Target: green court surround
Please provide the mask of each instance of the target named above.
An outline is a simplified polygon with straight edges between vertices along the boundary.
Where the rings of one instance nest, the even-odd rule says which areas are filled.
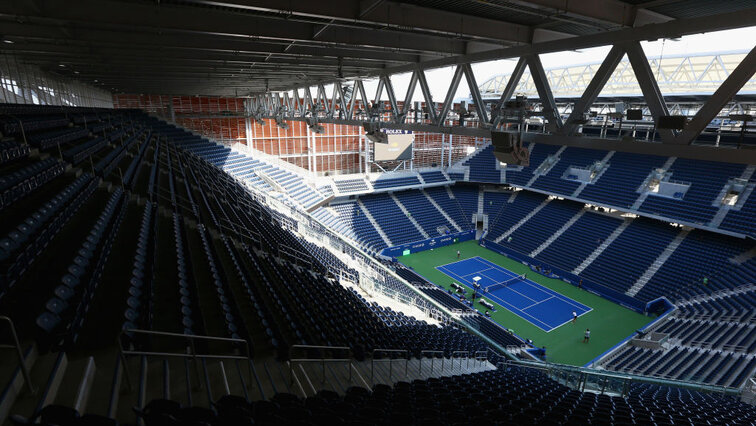
[[[539,347],[547,346],[547,361],[581,366],[587,363],[631,334],[651,321],[653,317],[645,316],[560,280],[553,279],[537,274],[521,263],[479,246],[477,240],[460,243],[402,256],[398,258],[401,263],[412,268],[418,273],[430,281],[447,289],[451,289],[452,279],[434,267],[457,261],[457,249],[461,252],[461,259],[479,256],[518,274],[528,273],[528,278],[561,294],[593,308],[593,310],[580,317],[575,324],[570,322],[548,333],[500,306],[492,315],[493,319],[506,328],[511,329],[519,336],[532,339],[535,345]],[[583,335],[586,328],[591,329],[591,338],[589,343],[583,343]],[[474,306],[483,313],[487,309],[476,301]]]

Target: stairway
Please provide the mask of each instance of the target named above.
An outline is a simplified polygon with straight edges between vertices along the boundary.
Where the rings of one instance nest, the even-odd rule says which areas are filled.
[[[446,213],[424,189],[420,190],[426,198],[438,211],[456,230],[457,232],[461,232],[462,228]]]
[[[391,241],[381,228],[377,222],[364,205],[361,200],[358,199],[357,202],[358,206],[360,207],[362,211],[374,227],[383,240],[385,244],[389,247],[393,246]]]
[[[573,274],[578,275],[586,268],[609,246],[629,225],[632,221],[627,220],[619,226],[605,239],[603,243],[596,248],[585,260],[572,271]]]
[[[560,161],[559,156],[563,153],[567,146],[563,146],[551,156],[557,158],[557,160],[547,168],[543,170],[540,169],[546,161],[550,158],[548,157],[539,165],[535,169],[532,178],[527,182],[526,187],[530,187],[535,182],[538,177],[548,174],[551,169]]]
[[[558,230],[553,234],[545,241],[529,254],[530,258],[534,258],[560,236],[570,227],[578,220],[582,217],[586,210],[584,209],[576,214],[571,218]]]
[[[411,214],[395,195],[392,191],[390,196],[407,218],[415,227],[426,240],[431,237],[412,216]]]
[[[719,209],[708,225],[712,227],[719,227],[722,222],[730,210],[739,210],[740,208],[747,200],[751,195],[753,189],[747,187],[740,196],[737,205],[737,207],[724,204],[721,204],[729,185],[725,184],[720,192],[711,204],[715,206],[719,205]],[[756,165],[748,165],[744,170],[740,177],[742,179],[746,181],[746,182],[750,180],[756,170]]]
[[[638,210],[649,195],[649,192],[644,189],[638,189],[642,191],[639,196],[634,203],[631,208],[633,210]],[[669,170],[672,166],[677,157],[669,157],[661,168],[665,170]],[[648,178],[643,182],[644,188],[647,183]]]
[[[478,192],[478,196],[477,211],[479,215],[485,214],[484,213],[484,191],[481,186]]]
[[[625,294],[634,297],[647,283],[653,276],[664,264],[682,242],[689,232],[687,229],[683,229],[678,234],[668,245],[665,249],[632,286]]]
[[[3,394],[0,401],[0,425],[10,415],[25,417],[30,417],[47,405],[56,404],[71,407],[81,412],[93,412],[91,400],[95,398],[93,386],[95,380],[96,366],[94,357],[90,356],[75,358],[70,358],[65,352],[49,353],[38,357],[35,349],[27,352],[26,358],[30,371],[31,380],[37,391],[33,395],[23,383],[23,377],[19,384],[17,374],[10,378],[11,382],[1,384],[11,390],[14,386],[20,384],[24,387],[17,387],[16,392]],[[15,365],[13,362],[7,365]]]
[[[579,197],[580,194],[585,188],[589,183],[587,182],[582,182],[578,188],[573,192],[571,196],[575,198]],[[601,163],[605,165],[609,161],[616,151],[610,151],[602,158]],[[599,173],[592,181],[592,183],[597,182],[600,178],[609,168],[605,166]]]
[[[678,302],[676,306],[681,306],[692,305],[701,302],[716,300],[725,298],[734,295],[747,293],[756,290],[756,284],[746,284],[730,289],[722,290],[706,295],[700,295],[690,299]]]

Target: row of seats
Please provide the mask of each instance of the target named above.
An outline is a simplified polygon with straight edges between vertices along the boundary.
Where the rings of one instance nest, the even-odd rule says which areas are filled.
[[[88,173],[84,173],[29,216],[4,238],[0,242],[0,264],[5,272],[2,280],[6,283],[0,290],[0,299],[35,260],[36,256],[44,250],[52,239],[91,195],[100,181]]]
[[[62,174],[65,168],[64,164],[53,158],[49,157],[43,160],[32,163],[7,175],[0,176],[0,210],[11,207],[15,202],[31,193],[49,181]]]
[[[81,326],[93,294],[100,282],[100,277],[111,248],[112,243],[128,204],[124,202],[124,194],[122,188],[116,188],[95,223],[75,254],[64,275],[60,280],[61,284],[54,288],[53,294],[45,304],[45,311],[38,316],[36,322],[40,329],[47,334],[46,338],[54,345],[61,344],[64,340],[76,343],[77,331]]]
[[[623,209],[632,209],[636,202],[640,203],[640,212],[703,225],[710,225],[722,205],[718,197],[722,196],[728,180],[744,176],[746,165],[658,156],[604,151],[572,147],[562,148],[556,146],[535,144],[531,151],[529,167],[509,166],[505,169],[506,182],[521,187],[543,190],[561,196],[576,196],[583,200],[617,207]],[[469,182],[498,183],[503,182],[499,163],[493,155],[493,145],[488,145],[469,157],[459,165],[451,168],[469,168]],[[641,195],[643,184],[655,169],[662,168],[666,163],[668,179],[689,184],[689,188],[682,198],[670,198],[653,194]],[[756,197],[749,197],[741,208],[726,212],[725,219],[721,224],[713,223],[721,229],[744,233],[753,233],[746,220],[756,220]],[[584,185],[568,178],[568,167],[587,168],[609,155],[605,170],[592,181]],[[549,156],[554,156],[555,163],[549,170],[538,170]],[[756,181],[756,173],[747,173],[749,183]]]
[[[669,349],[650,349],[633,346],[627,346],[617,353],[611,360],[604,364],[607,369],[635,374],[710,384],[718,386],[739,387],[752,375],[756,366],[756,357],[748,353],[741,353],[723,352],[696,348],[676,347]]]
[[[29,135],[27,137],[28,142],[41,150],[45,150],[73,141],[83,138],[89,135],[90,131],[86,128],[82,128],[72,127],[73,128],[60,129]]]
[[[288,393],[278,393],[269,401],[249,402],[242,397],[222,396],[210,408],[186,407],[172,400],[153,400],[137,412],[147,426],[187,424],[190,419],[197,425],[308,424],[320,425],[437,424],[462,425],[477,423],[510,424],[541,424],[545,425],[574,424],[724,425],[747,424],[756,414],[755,408],[742,403],[735,398],[644,384],[633,384],[625,396],[612,396],[574,390],[548,378],[540,372],[513,367],[504,367],[494,371],[398,383],[392,387],[380,384],[370,389],[351,387],[341,396],[331,391],[323,391],[304,399]]]
[[[12,139],[0,141],[0,165],[14,161],[28,156],[30,151],[29,146],[25,144],[21,144]]]

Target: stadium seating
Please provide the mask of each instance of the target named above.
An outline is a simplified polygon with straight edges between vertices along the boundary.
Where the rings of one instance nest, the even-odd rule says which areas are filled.
[[[627,210],[635,210],[636,201],[640,203],[637,213],[666,217],[670,220],[708,226],[715,216],[721,204],[719,197],[730,179],[741,177],[746,169],[746,165],[617,152],[613,152],[609,158],[605,168],[592,182],[585,184],[576,197],[585,201]],[[535,189],[570,198],[582,184],[568,178],[566,171],[569,166],[585,168],[607,156],[608,152],[581,148],[531,144],[530,166],[506,166],[506,183],[519,187]],[[465,179],[458,170],[462,168],[469,168],[469,182],[499,182],[498,162],[493,155],[493,145],[488,145],[450,169],[449,176],[456,180]],[[667,171],[669,180],[691,184],[682,199],[651,194],[641,196],[642,185],[654,170],[661,168],[666,164],[672,164]],[[717,226],[723,229],[750,234],[754,232],[747,222],[756,220],[756,201],[752,199],[741,209],[728,212],[723,223]],[[551,154],[557,161],[544,173],[535,174]]]
[[[501,169],[497,169],[499,162],[493,155],[493,145],[489,145],[472,155],[462,164],[469,167],[470,171],[468,180],[474,182],[478,182],[499,183],[503,182]]]
[[[347,388],[344,397],[327,390],[305,399],[290,394],[278,394],[270,401],[248,402],[242,399],[222,398],[214,405],[215,410],[205,412],[210,424],[329,424],[442,424],[459,425],[483,422],[514,424],[736,424],[756,416],[756,410],[732,397],[725,397],[672,388],[639,384],[632,385],[626,397],[577,391],[548,378],[539,372],[515,367],[506,367],[493,371],[457,376],[397,383],[394,387],[375,385],[372,390],[356,387]],[[190,411],[176,402],[154,400],[141,415],[147,426],[152,426],[187,417]]]
[[[456,228],[436,209],[428,208],[429,201],[420,190],[409,190],[395,193],[395,196],[430,237],[442,235],[437,229],[445,227],[448,232],[456,232]]]
[[[402,187],[415,185],[419,185],[420,183],[419,179],[415,176],[406,176],[391,178],[393,177],[383,177],[386,175],[383,175],[377,179],[373,182],[373,186],[375,190],[396,187]]]
[[[424,239],[417,229],[391,198],[387,195],[383,194],[374,194],[360,197],[360,200],[376,221],[383,231],[394,245],[410,242],[417,241]]]
[[[231,151],[145,115],[133,113],[129,121],[113,120],[113,128],[102,127],[90,140],[82,137],[59,142],[65,163],[49,153],[29,150],[13,120],[2,121],[3,133],[15,136],[0,143],[0,181],[4,207],[0,211],[0,312],[13,317],[24,340],[42,355],[35,372],[42,394],[16,406],[46,423],[93,424],[134,421],[127,402],[133,401],[145,424],[178,424],[189,416],[217,424],[364,423],[468,424],[472,422],[618,424],[737,424],[756,416],[754,409],[726,396],[633,383],[620,397],[575,390],[532,370],[503,364],[493,371],[348,390],[339,393],[325,392],[303,399],[276,388],[270,401],[208,393],[208,405],[198,400],[148,403],[141,388],[177,376],[193,376],[188,362],[170,375],[153,372],[141,356],[99,364],[94,381],[124,400],[119,410],[79,413],[71,403],[44,405],[73,398],[82,376],[61,378],[54,373],[71,357],[70,372],[84,370],[81,353],[116,355],[116,342],[128,350],[188,352],[184,342],[171,346],[139,335],[134,329],[245,339],[233,352],[287,360],[294,344],[348,346],[356,359],[369,359],[376,348],[403,348],[417,358],[430,349],[451,358],[457,351],[488,353],[493,362],[499,359],[484,341],[460,327],[470,326],[501,346],[524,346],[521,339],[407,269],[385,270],[364,278],[348,256],[335,253],[301,232],[293,219],[261,202],[245,187],[271,188],[270,180],[295,202],[286,206],[304,210],[328,196],[327,191],[309,185],[298,173]],[[394,245],[425,238],[399,206],[404,207],[425,233],[435,237],[440,226],[455,230],[438,207],[464,230],[473,229],[470,219],[482,200],[492,240],[509,235],[501,244],[526,256],[550,240],[534,259],[569,272],[582,263],[624,222],[628,226],[578,276],[624,293],[631,288],[682,230],[654,219],[599,212],[581,203],[529,191],[490,191],[467,183],[450,186],[365,195],[316,209],[311,216],[375,253],[387,246],[365,209]],[[664,295],[678,304],[678,310],[655,330],[671,335],[663,349],[620,348],[603,366],[610,370],[735,387],[745,382],[756,367],[755,289],[742,285],[756,280],[756,258],[748,255],[754,242],[709,231],[685,229],[683,240],[634,297],[644,303]],[[45,134],[45,141],[71,137],[70,121],[93,131],[102,112],[72,110],[67,119],[45,113],[22,121],[27,137]],[[439,308],[424,297],[463,314],[460,323],[425,321],[367,299],[362,291],[338,283],[341,276],[353,284],[379,283],[381,297],[393,297],[427,313]],[[743,171],[739,166],[711,168],[710,185],[690,179],[702,192],[689,192],[693,205],[711,204],[726,179]],[[567,149],[560,155],[572,165],[584,165],[604,155]],[[570,190],[550,178],[561,173],[556,167],[534,181],[549,193]],[[710,220],[717,208],[685,213],[695,220]],[[422,172],[424,183],[441,183],[442,172]],[[528,181],[527,172],[510,168],[506,176]],[[138,381],[134,392],[120,392],[125,379]],[[469,179],[494,179],[490,169]],[[490,159],[475,156],[467,164],[488,164]],[[676,159],[673,178],[687,169]],[[63,382],[57,399],[47,391]],[[353,188],[369,189],[364,180],[356,179]],[[125,366],[138,368],[140,375],[126,375]],[[545,158],[551,148],[533,150]],[[611,176],[613,164],[600,179]],[[439,394],[455,401],[446,404]]]

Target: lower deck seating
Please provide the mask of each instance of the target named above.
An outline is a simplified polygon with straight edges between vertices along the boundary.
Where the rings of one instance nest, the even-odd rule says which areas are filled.
[[[632,384],[625,397],[574,390],[546,377],[543,373],[516,367],[504,367],[494,371],[398,383],[394,386],[376,385],[371,390],[352,386],[341,396],[331,391],[323,391],[305,399],[289,394],[278,394],[269,401],[248,402],[242,398],[224,397],[218,400],[213,411],[202,411],[210,423],[242,425],[263,424],[312,424],[316,425],[387,424],[427,425],[432,424],[465,425],[481,423],[528,424],[746,424],[756,416],[756,409],[739,401],[734,397],[700,393],[681,389],[643,384]],[[196,412],[175,402],[156,400],[147,405],[142,416],[147,426],[165,424],[166,419],[186,418]]]

